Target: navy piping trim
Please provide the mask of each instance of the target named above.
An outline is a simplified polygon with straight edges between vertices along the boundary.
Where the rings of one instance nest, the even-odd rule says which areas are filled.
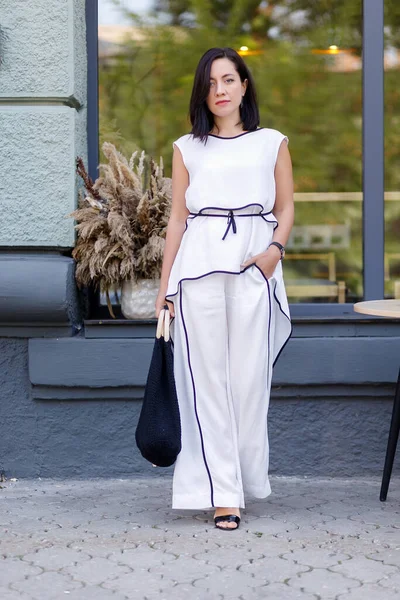
[[[279,300],[276,295],[276,290],[277,284],[275,284],[274,291],[274,297],[278,305],[280,310],[288,320],[290,324],[291,329],[290,330],[289,335],[279,351],[273,363],[273,367],[274,367],[277,361],[288,342],[291,337],[293,332],[293,328],[290,317],[284,312],[282,308]]]
[[[189,220],[193,220],[195,218],[191,216],[190,215],[193,213],[189,213],[189,215],[186,219],[185,222],[185,229],[183,233],[185,233],[188,227],[188,222]]]
[[[277,283],[274,288],[274,294],[275,300],[276,300],[281,311],[289,321],[290,322],[291,320],[289,316],[284,312],[281,306],[281,304],[277,296],[276,295],[276,291]]]
[[[233,232],[236,233],[236,228],[235,217],[251,217],[260,216],[266,222],[274,225],[274,232],[278,226],[278,222],[276,219],[272,220],[267,220],[266,215],[272,214],[272,211],[263,212],[263,206],[258,203],[251,203],[244,206],[234,208],[216,207],[210,206],[201,208],[198,213],[190,212],[191,218],[194,219],[199,216],[218,217],[228,218],[228,226],[222,239],[224,240],[231,226],[233,227]],[[240,214],[235,211],[250,207],[251,206],[258,206],[262,209],[257,213],[248,213]],[[201,211],[210,210],[208,209],[226,211],[219,214],[208,214]],[[187,228],[187,221],[186,225],[185,232]],[[225,213],[228,212],[228,215]]]
[[[274,232],[276,229],[279,225],[278,221],[274,220],[275,221],[270,221],[263,216],[265,215],[260,213],[260,215],[263,219],[265,221],[268,223],[271,223],[275,225],[274,228]],[[265,214],[269,214],[271,213],[267,213]]]
[[[194,408],[200,436],[203,458],[205,466],[208,476],[210,484],[211,492],[211,506],[214,507],[214,493],[212,480],[210,471],[207,463],[204,446],[204,442],[203,435],[197,409],[196,389],[192,367],[190,357],[190,352],[188,336],[182,305],[182,292],[180,295],[180,306],[182,321],[184,328],[187,349],[188,361],[189,368],[191,376],[193,390],[194,404]]]
[[[259,269],[266,282],[269,284],[268,280],[265,276],[262,270],[255,263],[251,263],[251,264],[241,271],[237,272],[228,271],[220,270],[211,271],[197,277],[188,278],[182,278],[178,283],[178,288],[174,294],[169,294],[164,297],[167,298],[171,298],[177,294],[179,287],[183,281],[190,280],[197,280],[216,273],[226,274],[239,275],[254,265]],[[282,346],[273,363],[273,367],[274,367],[279,357],[289,340],[293,332],[293,328],[290,317],[284,312],[278,299],[276,295],[276,284],[275,286],[273,295],[277,303],[279,308],[282,313],[288,320],[291,326],[291,330],[288,337]]]
[[[262,209],[265,207],[259,203],[250,203],[243,206],[237,207],[226,207],[210,206],[202,207],[198,213],[189,213],[191,214],[200,215],[204,216],[202,212],[204,210],[212,209],[224,211],[236,210],[240,210],[252,206],[258,206]],[[263,214],[268,214],[272,213],[272,209],[271,211],[266,212]],[[254,213],[254,215],[258,215],[263,211],[260,211],[260,213]],[[224,216],[226,215],[222,215],[220,216]]]
[[[212,274],[218,274],[216,273],[225,274],[239,275],[242,273],[253,266],[253,263],[249,265],[246,268],[241,271],[237,272],[230,271],[220,270],[211,271],[196,277],[190,277],[182,278],[178,283],[178,289],[172,294],[166,294],[165,299],[171,298],[177,294],[178,292],[179,287],[183,281],[192,281],[200,279],[208,276]]]
[[[208,133],[207,135],[218,138],[219,139],[234,139],[250,133],[253,133],[260,130],[264,129],[264,127],[260,127],[256,129],[251,131],[244,132],[235,136],[230,137],[226,137],[220,136],[214,134]]]

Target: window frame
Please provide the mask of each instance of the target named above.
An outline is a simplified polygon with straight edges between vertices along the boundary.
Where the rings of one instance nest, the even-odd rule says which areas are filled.
[[[384,299],[384,111],[384,0],[362,0],[363,24],[362,57],[362,175],[363,200],[362,215],[363,280],[364,300]],[[87,113],[88,171],[91,178],[95,180],[98,174],[99,151],[98,66],[98,0],[86,0],[87,64]],[[345,318],[350,316],[356,320],[362,320],[365,316],[354,313],[352,303],[339,304],[325,303],[290,303],[291,318]],[[91,294],[91,311],[100,316],[106,313],[99,304],[99,294]]]

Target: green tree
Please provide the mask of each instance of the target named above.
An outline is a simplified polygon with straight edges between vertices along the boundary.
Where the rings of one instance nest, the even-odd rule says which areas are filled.
[[[211,46],[228,46],[238,49],[245,44],[252,51],[245,59],[256,81],[262,126],[279,129],[288,135],[294,168],[296,192],[359,192],[362,188],[362,72],[356,61],[360,61],[362,37],[362,0],[273,0],[263,3],[240,0],[198,0],[191,2],[180,0],[154,0],[155,15],[163,11],[170,16],[169,23],[154,22],[150,24],[131,12],[132,24],[141,28],[143,42],[127,41],[122,51],[100,65],[100,120],[102,136],[119,144],[126,153],[139,148],[158,159],[163,156],[166,172],[170,172],[172,156],[172,141],[190,130],[188,107],[194,72],[200,56]],[[351,249],[337,252],[338,269],[342,271],[355,297],[362,293],[362,221],[361,202],[303,202],[296,205],[296,224],[324,224],[349,223],[351,227]],[[398,67],[386,71],[385,81],[386,173],[386,190],[400,190],[399,152],[400,131]],[[400,24],[398,3],[394,0],[385,2],[386,45],[396,43]],[[399,232],[399,202],[387,205],[387,248],[394,248]],[[346,54],[337,56],[324,53],[332,43],[346,50]],[[347,62],[341,69],[336,66],[343,55]]]

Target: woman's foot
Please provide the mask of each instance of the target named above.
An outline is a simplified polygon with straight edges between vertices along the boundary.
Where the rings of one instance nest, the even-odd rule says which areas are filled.
[[[235,515],[240,518],[240,512],[239,508],[231,507],[217,507],[214,514],[214,518],[219,517],[226,515]],[[239,527],[239,523],[235,521],[219,521],[215,524],[217,528],[226,529],[236,529]]]

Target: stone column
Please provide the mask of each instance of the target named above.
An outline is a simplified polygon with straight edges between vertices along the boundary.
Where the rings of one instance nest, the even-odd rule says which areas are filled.
[[[74,280],[74,264],[69,255],[75,239],[74,221],[65,217],[76,207],[77,193],[77,178],[75,172],[75,159],[78,154],[86,160],[86,88],[87,74],[85,8],[85,0],[0,0],[0,163],[1,167],[0,188],[0,335],[21,335],[22,328],[28,328],[26,337],[44,327],[57,330],[57,334],[69,335],[74,328],[80,328],[81,319]],[[13,333],[5,333],[11,326]]]

